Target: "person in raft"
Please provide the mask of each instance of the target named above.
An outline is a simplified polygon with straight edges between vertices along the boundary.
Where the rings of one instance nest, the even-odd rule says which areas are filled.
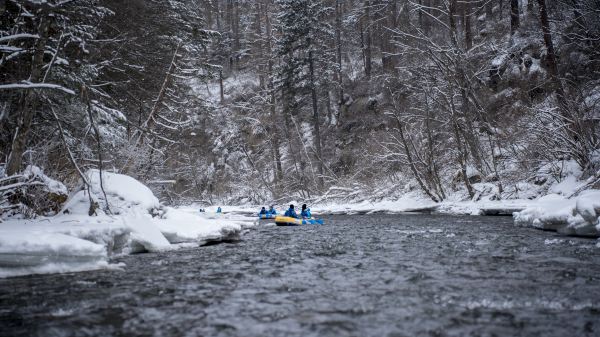
[[[310,209],[306,207],[308,206],[305,204],[303,204],[301,214],[300,214],[302,218],[308,219],[312,217],[311,214]]]
[[[216,213],[221,213],[222,211],[221,207],[219,206],[217,209]]]
[[[267,211],[265,207],[262,207],[259,213],[259,217],[261,215],[266,215],[267,213]]]
[[[298,218],[298,216],[294,209],[294,205],[292,203],[289,208],[285,213],[284,216],[295,218]]]
[[[271,205],[269,211],[268,209],[268,213],[272,215],[276,215],[278,214],[273,205]]]

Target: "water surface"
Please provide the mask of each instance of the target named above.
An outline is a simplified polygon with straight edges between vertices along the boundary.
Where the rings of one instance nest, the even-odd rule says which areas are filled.
[[[163,253],[123,256],[114,261],[126,263],[124,271],[100,271],[0,279],[0,335],[7,336],[477,336],[600,336],[600,252],[595,240],[562,237],[554,233],[515,227],[510,217],[456,217],[444,215],[378,215],[330,216],[324,226],[294,227],[261,226],[243,235],[242,241]]]

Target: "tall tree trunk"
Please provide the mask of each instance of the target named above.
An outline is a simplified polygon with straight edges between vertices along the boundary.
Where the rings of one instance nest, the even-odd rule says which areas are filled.
[[[446,197],[442,183],[440,177],[438,168],[435,160],[436,154],[434,150],[434,143],[433,136],[431,128],[431,110],[429,109],[429,105],[426,97],[425,108],[425,123],[427,139],[428,152],[428,168],[431,172],[432,179],[432,183],[435,187],[438,192],[437,194],[440,200],[446,199]]]
[[[462,141],[460,136],[459,127],[455,118],[453,114],[454,121],[452,122],[454,134],[456,139],[456,144],[459,151],[459,162],[461,173],[462,178],[470,198],[472,199],[475,196],[474,191],[468,177],[467,166],[467,162],[468,158],[467,154],[468,152]]]
[[[214,3],[215,9],[216,19],[217,31],[219,31],[219,33],[222,29],[221,20],[221,12],[219,2],[221,1],[215,1],[215,5]]]
[[[276,94],[273,81],[274,76],[273,71],[274,66],[272,56],[272,48],[273,42],[271,22],[268,7],[269,9],[269,0],[265,0],[265,18],[266,40],[266,44],[268,59],[268,78],[271,101],[271,115],[274,121],[279,119],[276,116],[276,102],[277,104]],[[274,159],[276,162],[276,176],[278,181],[282,181],[284,178],[281,160],[280,147],[281,142],[279,129],[275,124],[273,135]]]
[[[455,16],[457,12],[457,0],[450,0],[449,4],[448,17],[450,29],[450,35],[451,41],[454,47],[458,50],[459,48],[457,33],[456,23]]]
[[[493,2],[490,0],[488,0],[488,1],[485,6],[486,18],[487,25],[488,27],[491,25],[493,18]]]
[[[520,15],[519,4],[519,0],[511,0],[511,35],[513,35],[518,29],[520,25]]]
[[[364,20],[365,24],[364,52],[364,60],[365,74],[368,79],[371,75],[372,63],[372,43],[371,38],[372,24],[370,14],[370,10],[371,4],[370,0],[366,0],[364,3],[365,9],[365,16]]]
[[[471,9],[470,2],[468,1],[464,3],[463,8],[463,15],[465,34],[465,45],[467,50],[470,50],[472,48],[473,38],[472,26],[471,15]]]
[[[223,104],[225,100],[224,97],[224,88],[223,77],[223,73],[222,69],[219,69],[219,79],[220,99],[220,103]]]
[[[545,0],[537,0],[539,8],[540,14],[540,21],[542,28],[543,34],[543,38],[545,43],[547,57],[546,55],[548,69],[551,77],[554,82],[559,85],[562,91],[562,87],[558,78],[558,72],[557,67],[556,56],[553,44],[549,21],[548,13],[546,4]]]
[[[344,95],[343,79],[342,64],[342,37],[341,39],[342,31],[342,19],[343,9],[341,3],[342,0],[336,0],[336,24],[335,28],[336,42],[336,52],[337,70],[336,74],[338,83],[338,97],[339,95],[338,104],[338,120],[342,113],[343,107],[345,106]]]
[[[314,136],[314,140],[316,151],[318,167],[318,174],[319,172],[318,182],[319,190],[323,190],[323,173],[324,175],[323,166],[321,146],[320,125],[318,107],[318,103],[316,90],[317,90],[315,81],[314,76],[314,64],[313,53],[312,49],[309,53],[309,65],[310,79],[312,102],[313,114]]]
[[[424,32],[425,32],[424,21],[424,10],[423,8],[424,2],[423,0],[419,0],[418,3],[419,7],[418,16],[418,24],[420,29]]]
[[[213,15],[212,17],[213,12],[213,8],[212,1],[210,0],[206,0],[204,1],[205,7],[205,11],[206,23],[209,29],[212,29],[213,25]]]
[[[300,148],[299,142],[300,142],[299,138],[295,136],[295,128],[292,124],[293,104],[295,98],[295,94],[293,86],[294,78],[293,70],[289,66],[283,80],[282,90],[283,112],[285,131],[287,135],[286,139],[288,144],[288,153],[292,160],[295,168],[295,174],[300,177],[303,177],[302,161],[299,162],[296,155]],[[291,50],[287,55],[287,59],[282,62],[291,62],[293,56]]]
[[[391,7],[387,10],[387,14],[385,18],[386,25],[383,27],[382,38],[382,46],[383,46],[381,55],[383,68],[388,72],[393,72],[395,68],[395,56],[393,56],[393,46],[391,42],[390,30],[395,29],[398,24],[397,20],[398,12],[397,0],[391,0],[388,6]]]
[[[7,160],[6,171],[6,175],[12,175],[17,173],[21,170],[23,153],[24,154],[28,139],[32,122],[38,106],[38,100],[35,94],[35,89],[28,89],[23,93],[19,104],[20,108],[19,114],[18,123],[11,146],[11,150]],[[46,46],[48,39],[48,32],[50,25],[50,19],[45,12],[40,17],[40,21],[38,27],[38,33],[39,37],[35,43],[32,65],[29,81],[33,83],[39,83],[43,75],[44,55]]]
[[[261,6],[260,1],[256,3],[255,23],[255,27],[254,54],[255,59],[258,61],[257,70],[259,78],[259,85],[261,89],[265,87],[265,76],[263,54],[262,37],[261,14]]]
[[[240,10],[239,6],[239,1],[234,1],[233,6],[232,16],[233,24],[234,50],[236,55],[234,59],[235,61],[235,68],[238,72],[240,68],[240,56],[239,54],[241,50],[241,44],[240,37],[241,39],[240,26],[240,16],[239,12]]]

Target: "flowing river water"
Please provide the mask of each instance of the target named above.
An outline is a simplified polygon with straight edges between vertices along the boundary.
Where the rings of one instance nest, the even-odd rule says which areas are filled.
[[[262,224],[244,234],[241,241],[175,251],[124,256],[114,260],[127,264],[122,271],[97,271],[0,279],[0,335],[7,336],[600,336],[600,251],[595,240],[563,237],[553,233],[515,227],[510,217],[488,217],[433,215],[377,215],[329,216],[324,226],[284,227]]]

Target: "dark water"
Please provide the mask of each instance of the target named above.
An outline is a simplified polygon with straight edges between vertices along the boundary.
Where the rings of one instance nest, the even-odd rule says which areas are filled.
[[[0,334],[6,336],[377,336],[600,336],[600,252],[595,240],[560,237],[553,233],[514,227],[509,217],[459,217],[420,215],[373,215],[369,216],[336,216],[327,218],[327,225],[310,227],[286,227],[262,226],[243,235],[243,241],[164,253],[129,256],[118,259],[127,265],[124,271],[103,271],[0,279]]]

